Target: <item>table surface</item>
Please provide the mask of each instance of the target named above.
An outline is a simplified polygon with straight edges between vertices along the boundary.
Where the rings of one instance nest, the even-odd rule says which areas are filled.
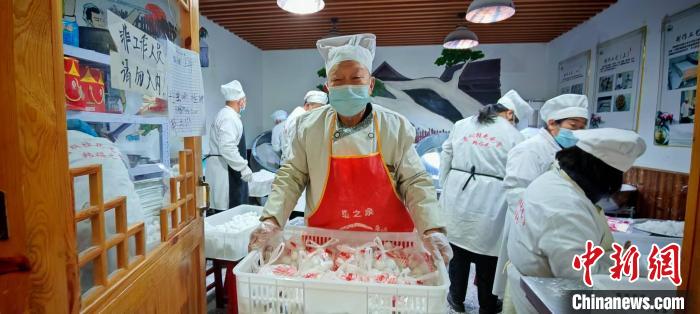
[[[524,291],[526,296],[532,305],[534,306],[538,313],[566,313],[570,311],[566,298],[569,290],[584,290],[589,289],[577,278],[553,278],[531,277],[523,276],[521,279],[521,287]]]

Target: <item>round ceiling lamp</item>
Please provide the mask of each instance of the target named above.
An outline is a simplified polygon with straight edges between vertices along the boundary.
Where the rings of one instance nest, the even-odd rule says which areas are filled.
[[[512,0],[474,0],[469,6],[466,16],[467,20],[474,23],[493,23],[505,20],[511,17],[515,14],[515,8]]]
[[[478,38],[476,34],[468,29],[464,26],[458,26],[455,30],[449,33],[446,37],[444,41],[443,47],[447,49],[469,49],[474,47],[479,44]]]
[[[315,13],[322,10],[325,6],[324,0],[277,0],[277,5],[282,9],[289,12],[297,14],[308,14]]]

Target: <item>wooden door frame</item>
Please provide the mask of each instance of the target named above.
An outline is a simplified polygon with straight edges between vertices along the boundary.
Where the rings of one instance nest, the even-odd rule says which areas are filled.
[[[7,289],[0,297],[0,311],[12,309],[30,310],[34,312],[54,312],[58,309],[74,310],[69,308],[70,290],[78,287],[68,287],[67,272],[75,261],[74,246],[67,224],[66,209],[70,207],[66,122],[63,83],[61,0],[7,0],[0,4],[0,34],[3,44],[0,48],[0,68],[4,78],[0,80],[0,90],[4,99],[0,121],[0,144],[3,148],[0,170],[0,190],[5,191],[10,229],[10,241],[0,241],[0,257],[9,254],[28,260],[29,271],[0,275],[0,287]]]
[[[700,215],[698,215],[698,208],[700,205],[700,121],[695,120],[691,151],[691,166],[689,176],[688,190],[686,207],[685,226],[681,256],[682,260],[681,265],[681,274],[683,281],[680,290],[687,290],[686,307],[688,313],[697,312],[700,308],[700,226]],[[700,105],[700,84],[696,88],[696,115],[697,113],[697,106]],[[700,73],[700,64],[697,71]]]
[[[62,26],[62,0],[8,0],[0,2],[0,38],[4,43],[0,48],[0,72],[6,77],[0,81],[0,91],[4,100],[0,117],[0,144],[5,152],[0,163],[0,189],[5,195],[10,236],[8,240],[0,240],[0,266],[7,266],[9,262],[15,262],[19,270],[0,274],[0,313],[24,312],[75,313],[81,312],[78,283],[74,214],[71,210],[70,180],[68,158],[64,85]],[[157,267],[179,261],[168,257],[169,252],[195,250],[190,258],[194,269],[204,278],[203,229],[203,218],[199,216],[168,241],[160,244],[168,249],[154,255],[151,261],[122,284],[123,290],[116,289],[105,299],[104,308],[118,309],[133,298],[118,298],[119,293],[133,287],[138,279],[142,283],[158,274]],[[197,0],[177,1],[190,6],[181,10],[185,28],[182,34],[193,34],[191,48],[198,51],[199,10]],[[193,284],[198,300],[192,300],[196,312],[204,313],[206,309],[204,280],[197,280]],[[201,160],[201,137],[185,138],[185,143],[197,160]],[[195,162],[195,175],[201,175],[201,162]],[[140,302],[149,302],[147,294]]]

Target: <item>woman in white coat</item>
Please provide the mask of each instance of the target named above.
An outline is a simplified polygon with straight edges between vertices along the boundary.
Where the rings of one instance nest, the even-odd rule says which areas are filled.
[[[291,152],[290,145],[294,136],[294,131],[297,125],[297,118],[309,111],[325,105],[328,103],[328,96],[325,92],[318,90],[314,90],[307,92],[304,98],[304,103],[303,107],[296,107],[288,117],[284,124],[284,135],[282,138],[281,146],[282,152],[282,161],[289,159]]]
[[[517,313],[537,313],[520,287],[521,276],[581,278],[581,273],[573,269],[572,264],[573,256],[584,252],[586,240],[591,240],[595,245],[601,246],[609,255],[613,239],[603,212],[594,205],[598,200],[620,190],[623,174],[645,150],[645,143],[635,132],[616,129],[594,129],[573,132],[578,140],[574,147],[562,150],[556,154],[556,161],[550,170],[533,181],[524,192],[523,201],[516,210],[507,247],[511,263],[508,267],[508,284],[507,289]],[[603,256],[591,271],[607,270],[611,262],[609,257]]]
[[[240,113],[246,107],[246,96],[239,81],[235,80],[220,87],[227,104],[220,110],[210,128],[209,141],[210,148],[209,155],[204,158],[207,160],[206,179],[211,185],[211,209],[226,210],[248,202],[248,183],[252,178],[252,172],[245,157],[246,153],[245,138]]]
[[[504,308],[508,308],[508,301],[505,297],[505,289],[507,278],[505,271],[508,259],[506,247],[510,225],[514,215],[514,211],[518,204],[526,187],[536,178],[550,169],[551,164],[555,159],[555,154],[563,148],[568,148],[575,144],[572,131],[586,128],[588,113],[588,101],[585,95],[565,94],[553,98],[545,102],[540,110],[540,116],[546,123],[544,128],[537,130],[537,134],[515,146],[508,154],[508,160],[506,166],[506,172],[503,183],[505,189],[508,206],[503,232],[502,244],[499,253],[496,275],[494,280],[493,293],[498,296],[504,298]]]
[[[278,154],[282,154],[282,142],[284,135],[284,130],[285,122],[288,118],[287,112],[283,110],[276,110],[271,116],[274,122],[274,125],[271,132],[271,143],[273,150]]]
[[[519,117],[525,117],[532,108],[514,91],[510,91],[495,104],[488,105],[481,109],[478,115],[472,116],[457,122],[442,148],[441,159],[440,180],[444,190],[441,200],[441,206],[446,212],[448,237],[452,246],[454,257],[450,264],[449,273],[451,282],[448,300],[453,310],[459,312],[465,312],[464,304],[467,288],[470,263],[475,263],[478,283],[478,296],[481,313],[498,313],[497,298],[491,293],[502,229],[506,208],[502,179],[504,175],[508,151],[523,140],[523,136],[515,127]]]

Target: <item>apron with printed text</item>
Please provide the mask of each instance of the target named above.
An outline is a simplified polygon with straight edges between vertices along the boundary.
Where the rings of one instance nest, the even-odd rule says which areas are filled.
[[[407,209],[395,190],[393,180],[385,164],[383,156],[380,135],[378,131],[376,114],[373,114],[374,122],[374,134],[370,133],[370,137],[377,135],[377,151],[367,155],[337,156],[333,154],[333,140],[335,133],[336,118],[334,115],[330,130],[329,163],[325,185],[319,204],[308,219],[308,226],[330,229],[360,231],[397,232],[412,232],[414,228],[414,223]]]

